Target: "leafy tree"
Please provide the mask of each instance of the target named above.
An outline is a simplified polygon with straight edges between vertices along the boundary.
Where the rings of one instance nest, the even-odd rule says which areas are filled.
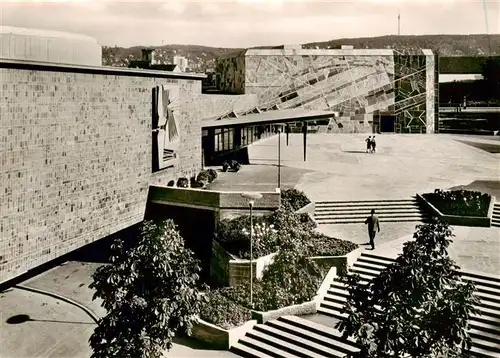
[[[385,269],[367,285],[361,284],[359,275],[347,275],[345,278],[350,296],[343,311],[349,315],[347,319],[338,323],[337,327],[342,331],[345,337],[353,336],[362,347],[360,357],[398,357],[406,355],[413,357],[444,356],[449,357],[469,349],[471,341],[467,332],[469,314],[478,312],[473,306],[479,302],[473,294],[475,289],[472,283],[465,283],[457,272],[459,268],[448,256],[447,249],[454,236],[447,223],[435,221],[429,224],[418,226],[414,236],[415,241],[405,243],[403,251],[394,264]]]
[[[172,220],[157,223],[147,221],[142,224],[138,245],[126,252],[120,239],[114,241],[110,264],[99,267],[93,275],[93,281],[89,287],[96,290],[93,299],[101,298],[107,313],[100,321],[89,341],[93,351],[92,358],[106,358],[110,357],[129,358],[152,358],[161,357],[164,350],[172,348],[172,341],[176,333],[181,330],[189,331],[200,309],[203,298],[197,288],[198,274],[200,270],[198,263],[191,251],[187,249]]]

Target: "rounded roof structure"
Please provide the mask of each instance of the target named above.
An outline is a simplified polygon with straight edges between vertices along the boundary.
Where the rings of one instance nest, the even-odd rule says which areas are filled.
[[[58,31],[35,29],[7,26],[0,26],[0,58],[5,60],[30,61],[77,65],[102,66],[102,48],[95,38],[84,35]]]
[[[0,26],[0,35],[7,34],[13,35],[30,36],[36,37],[55,38],[62,39],[95,43],[98,44],[97,39],[84,35],[66,32],[49,30],[39,29],[24,28],[20,27],[6,26]]]

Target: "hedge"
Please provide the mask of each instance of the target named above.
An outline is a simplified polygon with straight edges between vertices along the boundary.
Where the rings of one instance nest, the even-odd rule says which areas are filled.
[[[461,190],[445,191],[437,189],[432,193],[426,193],[422,196],[427,200],[443,214],[447,215],[481,217],[487,217],[491,200],[491,196],[488,194],[484,194],[478,191]]]

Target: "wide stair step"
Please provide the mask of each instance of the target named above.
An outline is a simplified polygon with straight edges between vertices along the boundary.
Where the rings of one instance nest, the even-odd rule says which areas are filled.
[[[343,337],[339,331],[332,326],[328,326],[295,316],[284,316],[272,321],[257,325],[232,347],[231,351],[243,357],[265,358],[270,357],[327,357],[340,358],[360,350],[352,338]],[[480,301],[476,308],[480,313],[471,315],[469,321],[469,333],[472,339],[471,355],[477,357],[500,357],[500,277],[487,276],[477,273],[461,272],[462,278],[473,282],[476,286],[477,290],[475,294]],[[349,296],[346,285],[342,282],[336,279],[331,282],[317,313],[339,319],[347,319],[347,314],[341,312]],[[360,285],[366,285],[385,268],[393,263],[394,259],[363,252],[356,262],[350,267],[350,271],[358,273],[361,277]],[[381,309],[376,305],[374,309]]]
[[[479,299],[479,304],[475,307],[479,310],[478,314],[472,314],[469,321],[470,327],[469,331],[473,344],[471,352],[474,356],[483,357],[500,357],[500,277],[482,275],[477,273],[464,272],[460,272],[463,280],[470,281],[475,284],[476,288],[475,294]],[[335,279],[331,284],[318,311],[318,313],[339,319],[345,319],[348,315],[341,312],[348,298],[349,294],[344,283]],[[393,258],[389,258],[363,252],[356,262],[350,267],[350,271],[359,274],[361,278],[360,285],[366,285],[384,269],[395,261]]]
[[[377,215],[381,223],[388,222],[420,222],[428,220],[429,216],[427,212],[423,210],[416,199],[412,198],[411,199],[391,200],[375,200],[353,201],[320,201],[315,203],[315,219],[318,224],[342,224],[363,223],[370,214],[371,210],[375,209]]]
[[[500,203],[495,203],[493,209],[493,211],[491,221],[491,226],[496,227],[500,227]]]

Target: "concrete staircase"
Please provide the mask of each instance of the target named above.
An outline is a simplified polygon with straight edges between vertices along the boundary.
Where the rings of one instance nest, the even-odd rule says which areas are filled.
[[[349,296],[344,285],[336,278],[332,283],[317,313],[334,318],[331,325],[321,323],[295,316],[284,316],[256,326],[236,343],[230,350],[239,356],[256,358],[279,357],[329,357],[336,358],[345,357],[348,353],[360,351],[352,338],[343,338],[338,330],[334,329],[334,322],[340,319],[345,319],[346,315],[340,312]],[[469,273],[462,273],[463,278],[475,282],[477,290],[476,294],[480,300],[479,308],[482,314],[470,317],[470,334],[473,342],[471,352],[471,357],[500,357],[500,279]],[[349,270],[361,275],[364,285],[379,273],[395,260],[367,253],[363,253]]]
[[[348,353],[360,351],[352,340],[342,338],[340,332],[334,328],[295,316],[284,316],[274,320],[270,321],[264,324],[258,324],[231,348],[232,352],[243,357],[254,358],[280,357],[284,358],[293,357],[303,357],[322,358],[327,357],[338,358],[345,357]]]
[[[494,203],[494,206],[491,221],[491,226],[496,227],[500,227],[500,203]]]
[[[419,222],[427,220],[428,217],[426,212],[421,206],[415,197],[407,199],[399,200],[376,200],[354,201],[321,201],[315,203],[315,209],[314,218],[319,225],[324,224],[340,224],[363,223],[370,214],[371,209],[375,209],[377,215],[381,222]]]
[[[500,278],[490,277],[470,273],[462,272],[463,279],[473,282],[476,286],[476,294],[480,300],[479,309],[482,315],[474,315],[470,317],[470,334],[473,342],[471,352],[474,356],[481,357],[500,357]],[[344,285],[340,282],[334,280],[331,285],[329,290],[322,303],[318,313],[341,319],[345,319],[346,315],[340,312],[348,297],[348,293]],[[367,253],[363,253],[350,269],[351,272],[359,274],[363,280],[365,284],[378,274],[388,265],[389,265],[395,260]]]

